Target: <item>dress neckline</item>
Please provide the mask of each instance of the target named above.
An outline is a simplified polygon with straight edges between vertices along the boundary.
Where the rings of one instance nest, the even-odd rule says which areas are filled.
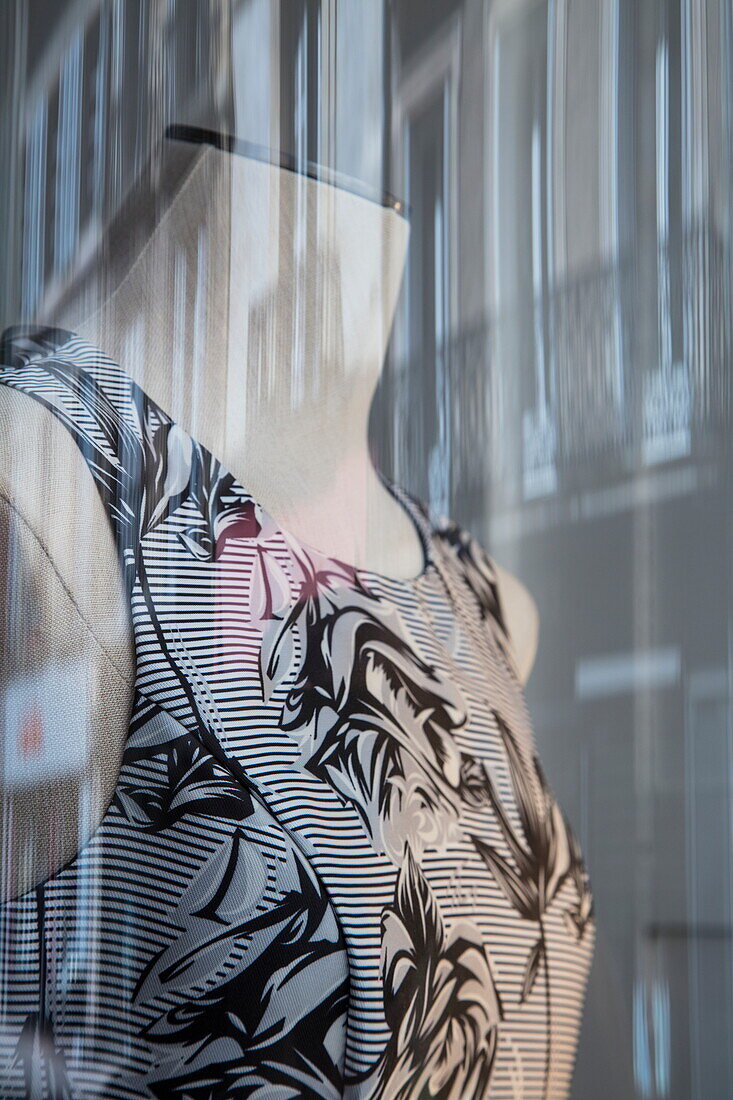
[[[434,543],[434,530],[418,502],[407,490],[400,486],[380,470],[376,470],[379,478],[406,514],[418,536],[421,546],[423,561],[419,572],[409,577],[398,577],[353,564],[317,548],[291,532],[272,516],[270,512],[249,494],[248,490],[235,480],[235,484],[248,495],[252,502],[274,526],[278,530],[308,554],[317,556],[337,564],[364,581],[375,580],[393,586],[413,586],[422,582],[435,566]]]

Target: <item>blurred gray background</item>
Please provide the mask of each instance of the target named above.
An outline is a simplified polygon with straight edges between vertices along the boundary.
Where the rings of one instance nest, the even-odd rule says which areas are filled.
[[[187,0],[4,0],[0,22],[0,325],[48,315],[93,252],[104,226],[144,171],[167,122],[201,123],[338,170],[410,202],[412,229],[409,265],[385,373],[371,419],[375,461],[412,489],[471,528],[503,565],[517,573],[535,596],[541,619],[539,653],[527,690],[541,758],[583,845],[596,900],[599,933],[573,1092],[577,1100],[722,1100],[733,1096],[732,801],[733,796],[730,385],[732,343],[731,172],[733,153],[733,9],[727,0]]]

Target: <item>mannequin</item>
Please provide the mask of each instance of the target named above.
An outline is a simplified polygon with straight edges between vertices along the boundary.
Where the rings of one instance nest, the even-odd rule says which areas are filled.
[[[408,222],[394,209],[271,163],[207,148],[197,151],[164,214],[141,249],[135,233],[120,225],[113,240],[116,277],[100,303],[83,294],[43,321],[72,330],[110,356],[189,434],[206,446],[279,524],[302,542],[359,567],[396,577],[412,578],[422,569],[422,547],[412,520],[380,480],[369,458],[367,431],[369,408],[383,362],[403,273],[409,233]],[[11,577],[28,575],[33,604],[42,611],[34,631],[40,640],[30,646],[22,625],[15,629],[3,680],[42,684],[49,657],[87,669],[88,697],[60,698],[52,720],[57,728],[79,729],[81,706],[86,736],[75,770],[55,784],[27,782],[6,799],[4,884],[10,896],[30,888],[72,857],[103,815],[114,791],[131,706],[134,668],[125,600],[111,536],[88,471],[72,440],[47,411],[21,394],[0,386],[0,415],[9,427],[0,453],[2,520],[8,531]],[[531,596],[516,578],[497,566],[505,614],[522,679],[528,676],[536,650],[538,618]],[[37,472],[27,463],[27,439],[36,440]],[[56,471],[50,493],[48,471]]]

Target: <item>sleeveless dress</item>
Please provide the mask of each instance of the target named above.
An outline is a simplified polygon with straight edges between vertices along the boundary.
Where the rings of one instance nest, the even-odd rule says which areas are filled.
[[[392,1100],[567,1097],[595,934],[591,890],[578,844],[542,773],[504,620],[492,560],[468,532],[385,479],[421,534],[425,566],[414,579],[393,579],[325,556],[281,529],[214,456],[179,427],[101,350],[62,329],[14,328],[5,331],[0,356],[0,381],[43,403],[67,428],[85,455],[109,516],[129,597],[136,658],[134,706],[114,797],[96,830],[78,854],[48,880],[0,908],[0,1097],[91,1098]]]

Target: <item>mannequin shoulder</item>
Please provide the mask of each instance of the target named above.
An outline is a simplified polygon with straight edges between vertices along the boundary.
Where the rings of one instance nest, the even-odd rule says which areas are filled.
[[[100,497],[85,459],[68,431],[49,410],[38,401],[8,386],[0,385],[0,493],[9,509],[18,517],[18,530],[36,538],[59,577],[78,601],[80,610],[88,621],[107,622],[125,599],[112,532]]]
[[[0,617],[0,701],[5,717],[0,733],[0,753],[4,761],[0,798],[9,809],[0,828],[0,842],[10,855],[0,879],[0,898],[17,895],[45,879],[72,857],[99,823],[116,785],[134,692],[134,660],[128,607],[108,519],[90,472],[76,443],[48,409],[26,395],[0,384],[0,568],[5,590],[4,612]],[[80,828],[80,806],[86,806],[85,827]]]
[[[513,574],[492,559],[496,575],[500,598],[508,632],[513,648],[522,683],[526,683],[532,669],[537,651],[539,632],[539,611],[535,601],[526,586]]]

